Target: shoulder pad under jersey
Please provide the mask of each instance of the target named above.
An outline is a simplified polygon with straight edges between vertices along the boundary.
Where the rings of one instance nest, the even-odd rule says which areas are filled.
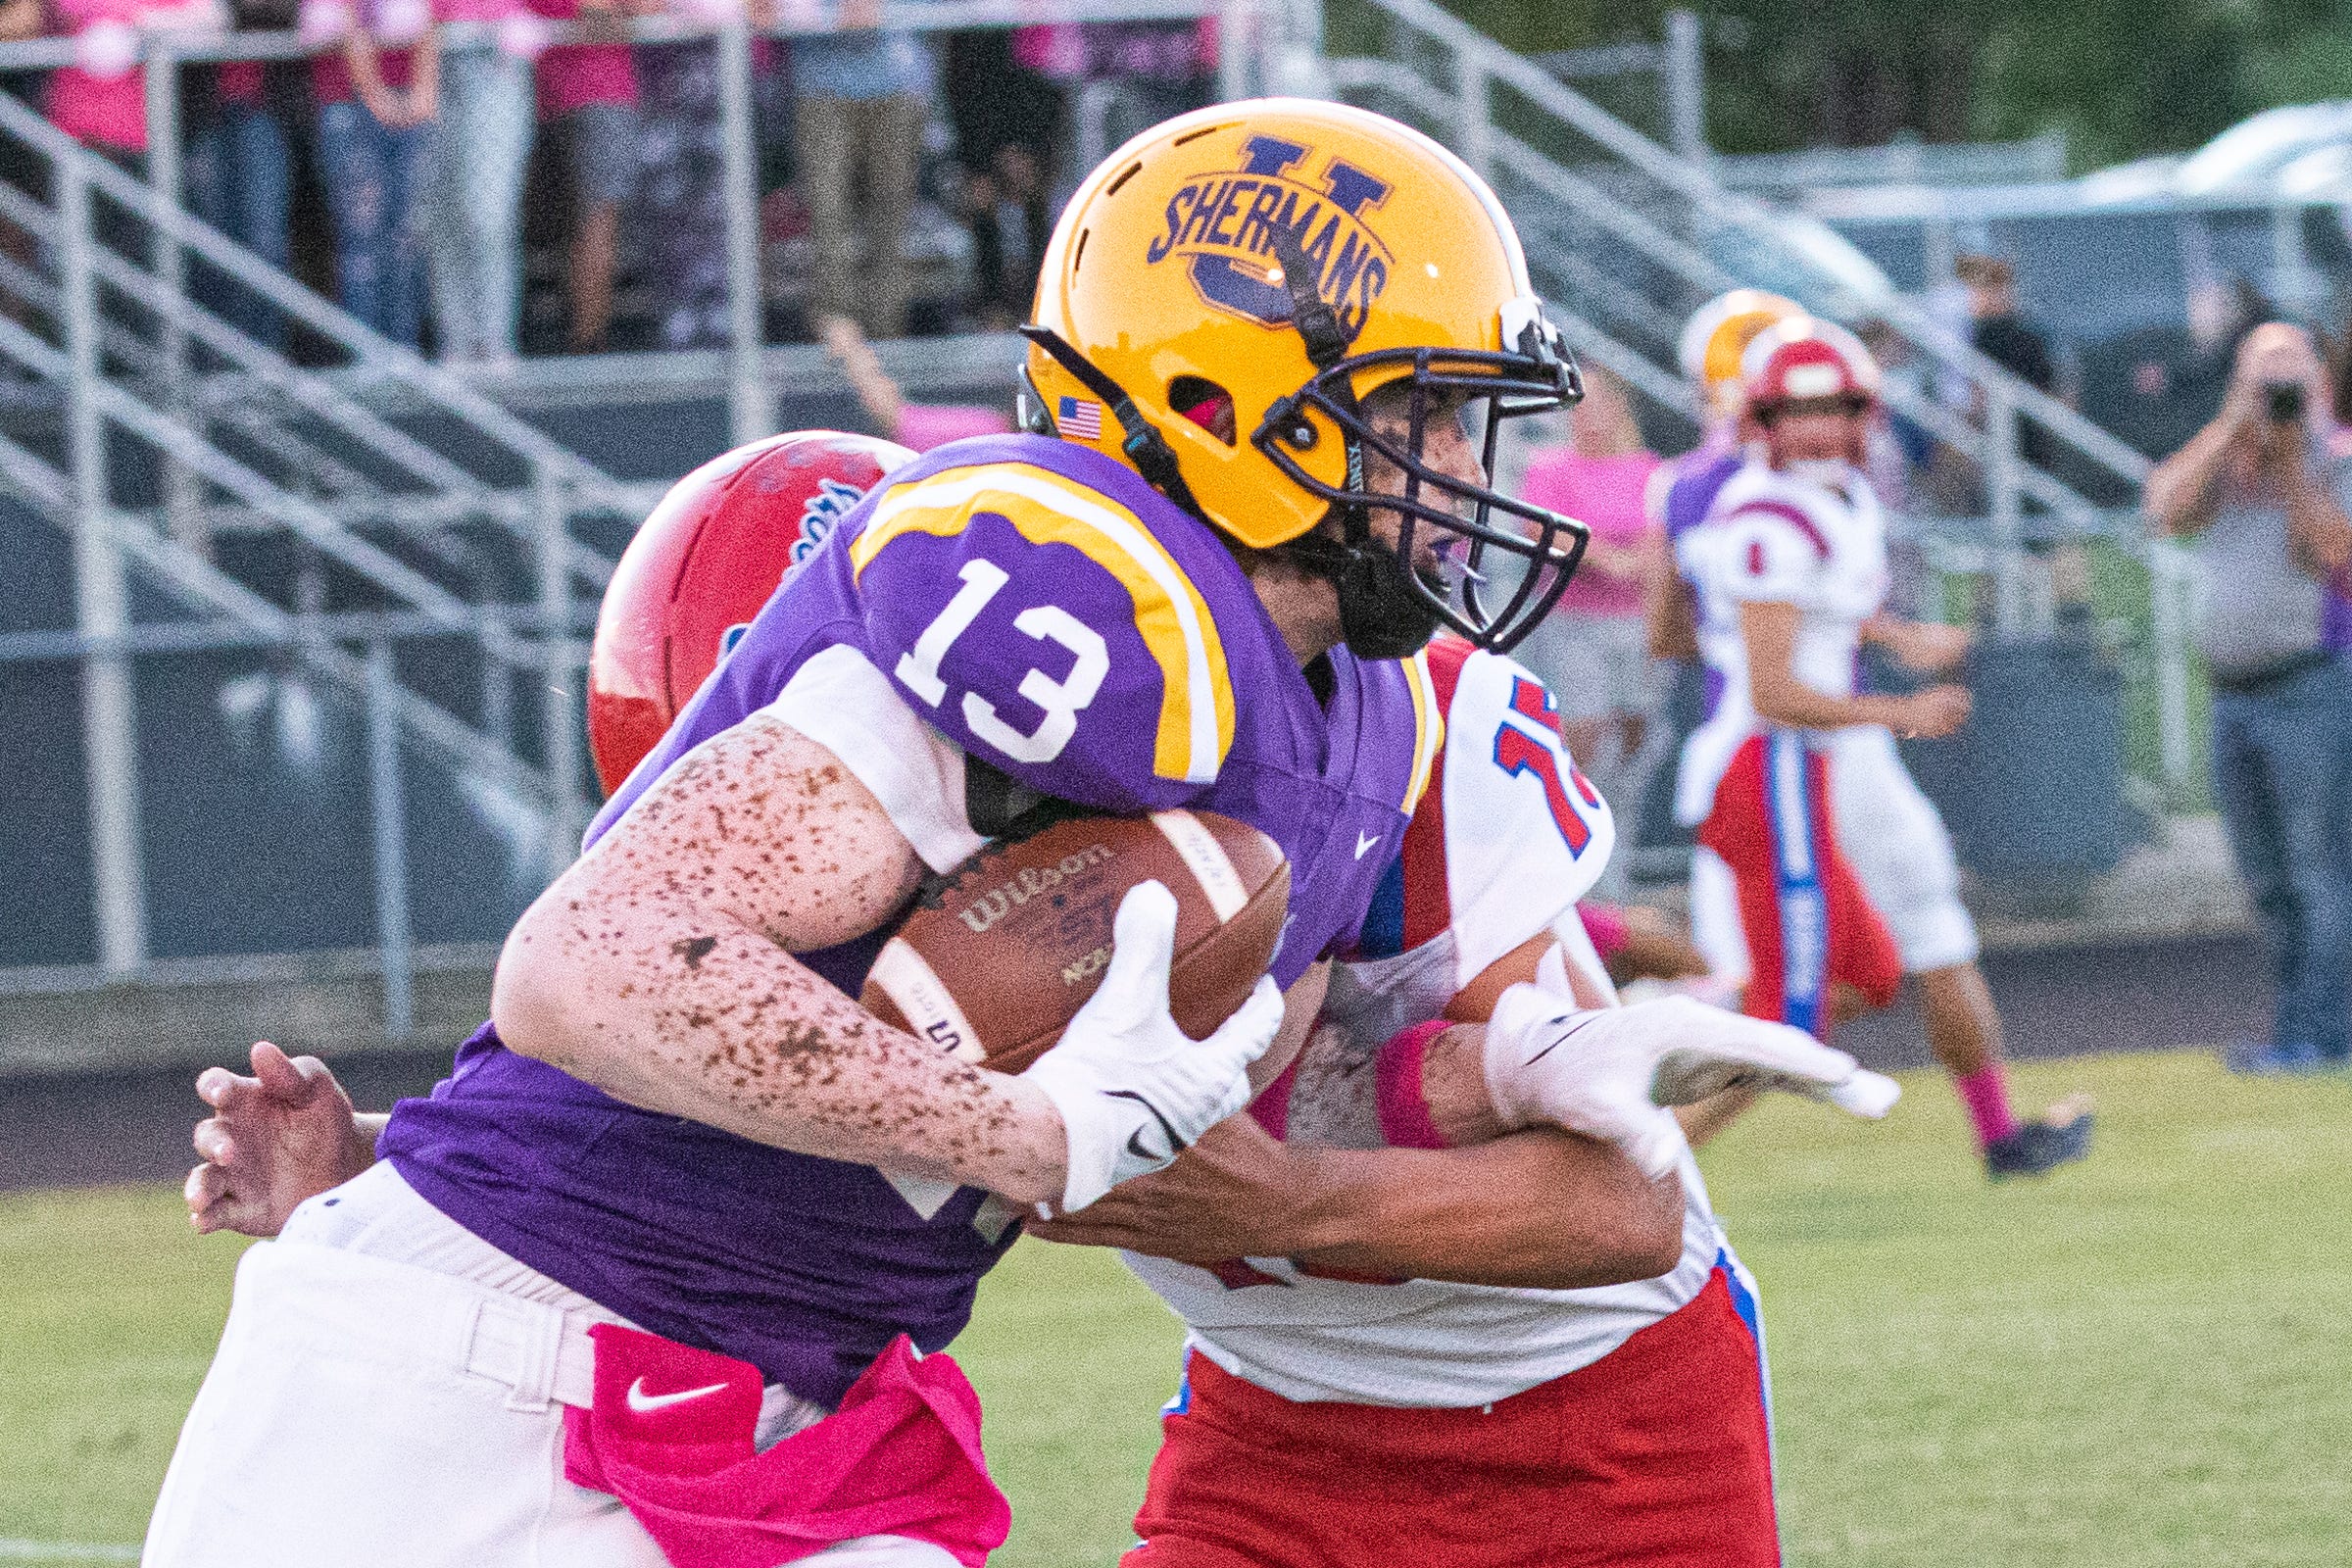
[[[1723,487],[1698,537],[1691,539],[1690,557],[1702,562],[1703,583],[1735,601],[1806,603],[1815,595],[1833,556],[1833,520],[1821,514],[1837,501],[1817,486],[1794,484],[1753,463]]]
[[[1430,649],[1428,662],[1445,715],[1444,748],[1432,785],[1423,795],[1363,930],[1357,956],[1373,959],[1414,950],[1450,930],[1456,943],[1456,990],[1503,956],[1550,926],[1597,880],[1614,847],[1614,823],[1607,805],[1576,766],[1561,738],[1556,704],[1541,682],[1509,659],[1444,638]]]
[[[904,693],[917,714],[964,749],[1033,789],[1100,810],[1127,812],[1171,807],[1196,796],[1214,781],[1234,741],[1236,677],[1226,626],[1241,625],[1244,662],[1258,646],[1263,612],[1233,558],[1200,525],[1105,458],[1061,443],[1018,437],[956,444],[968,461],[922,465],[879,496],[847,552],[869,660]]]

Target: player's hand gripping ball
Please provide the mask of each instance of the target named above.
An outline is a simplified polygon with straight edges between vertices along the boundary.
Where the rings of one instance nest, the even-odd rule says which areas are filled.
[[[1127,891],[1150,880],[1173,893],[1177,913],[1167,998],[1176,1023],[1193,1039],[1204,1039],[1241,1006],[1273,960],[1286,915],[1291,870],[1277,844],[1258,830],[1214,813],[1171,810],[1140,818],[1087,816],[1063,820],[1026,838],[993,844],[924,893],[916,907],[877,956],[859,1001],[870,1012],[971,1062],[1018,1073],[1053,1046],[1100,984],[1111,955],[1114,917]]]

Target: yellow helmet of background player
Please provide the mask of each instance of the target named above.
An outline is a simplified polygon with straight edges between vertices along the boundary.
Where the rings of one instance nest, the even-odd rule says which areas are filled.
[[[1489,473],[1500,417],[1563,407],[1582,393],[1573,359],[1534,296],[1514,227],[1481,178],[1422,133],[1358,108],[1319,101],[1275,99],[1215,106],[1163,122],[1124,145],[1079,186],[1046,248],[1030,337],[1024,424],[1111,454],[1244,547],[1283,552],[1337,585],[1348,644],[1370,658],[1412,652],[1443,622],[1485,647],[1507,648],[1548,612],[1584,549],[1582,524],[1442,473],[1420,460],[1424,422],[1465,404],[1465,429],[1484,436]],[[1363,459],[1371,449],[1404,472],[1404,495],[1377,497],[1378,509],[1401,518],[1401,539],[1384,542],[1371,533]],[[1491,549],[1527,559],[1532,568],[1499,606],[1482,603],[1480,560]],[[1414,570],[1414,535],[1441,546],[1442,568]],[[1382,392],[1381,435],[1361,404]]]
[[[1708,413],[1722,416],[1739,412],[1742,357],[1750,341],[1771,325],[1806,315],[1801,306],[1782,296],[1760,289],[1739,287],[1704,304],[1686,324],[1678,344],[1678,361],[1685,377],[1700,392]]]

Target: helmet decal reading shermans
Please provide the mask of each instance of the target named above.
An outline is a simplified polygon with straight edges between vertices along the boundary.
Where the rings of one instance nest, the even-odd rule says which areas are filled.
[[[1315,183],[1300,176],[1314,150],[1301,144],[1260,134],[1244,142],[1245,161],[1239,171],[1211,171],[1188,177],[1166,203],[1165,227],[1148,246],[1146,262],[1154,266],[1180,257],[1200,299],[1213,308],[1271,326],[1289,325],[1294,304],[1273,256],[1278,231],[1295,234],[1317,271],[1318,294],[1332,306],[1348,339],[1354,339],[1394,272],[1395,256],[1364,219],[1390,196],[1393,185],[1336,157],[1325,161]]]

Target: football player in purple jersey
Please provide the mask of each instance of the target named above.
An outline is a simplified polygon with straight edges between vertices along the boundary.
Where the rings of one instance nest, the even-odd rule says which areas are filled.
[[[1276,102],[1210,110],[1146,132],[1081,186],[1054,238],[1031,338],[1029,433],[953,443],[889,475],[792,574],[592,827],[584,856],[524,914],[501,955],[491,1015],[431,1098],[395,1108],[361,1174],[294,1209],[275,1244],[248,1251],[220,1353],[185,1429],[147,1542],[153,1564],[334,1560],[354,1563],[676,1562],[978,1563],[1004,1536],[1004,1506],[979,1462],[974,1399],[943,1348],[1032,1204],[1072,1209],[1152,1169],[1248,1098],[1247,1068],[1291,1018],[1259,1075],[1278,1069],[1315,1010],[1326,955],[1356,932],[1435,759],[1438,710],[1416,652],[1440,623],[1500,648],[1547,611],[1574,564],[1580,529],[1485,487],[1497,419],[1572,399],[1575,372],[1530,293],[1515,234],[1477,176],[1419,134],[1341,105]],[[1171,900],[1146,887],[1121,909],[1111,973],[1054,1050],[1017,1078],[966,1065],[881,1025],[848,1000],[925,874],[953,867],[1045,798],[1110,813],[1198,806],[1252,822],[1280,842],[1293,866],[1292,915],[1267,987],[1208,1043],[1184,1041],[1166,1013]],[[1579,1250],[1554,1201],[1569,1187],[1674,1227],[1677,1201],[1608,1147],[1537,1131],[1357,1186],[1319,1240],[1339,1266],[1416,1272],[1433,1198],[1507,1236],[1511,1267],[1589,1285],[1655,1262]],[[256,1098],[342,1119],[325,1152],[358,1164],[368,1141],[328,1082],[262,1054]],[[227,1206],[278,1189],[226,1114],[195,1196]],[[1480,565],[1495,550],[1528,560],[1521,587],[1494,594]],[[1582,1103],[1557,1083],[1529,1090],[1531,1105]]]

